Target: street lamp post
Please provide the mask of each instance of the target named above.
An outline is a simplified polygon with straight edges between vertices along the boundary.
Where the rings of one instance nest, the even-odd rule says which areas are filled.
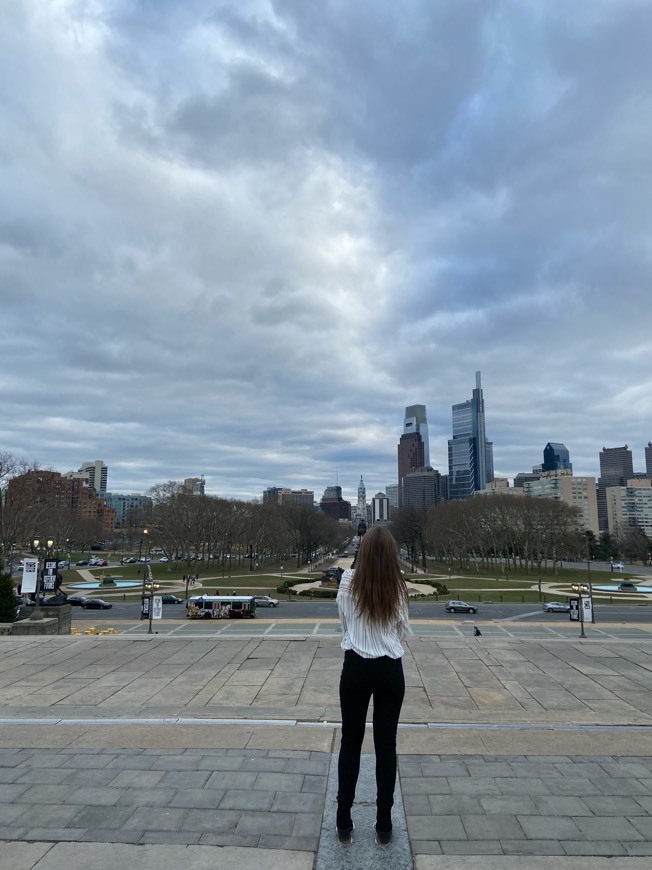
[[[249,558],[250,564],[250,571],[254,571],[254,560],[255,556],[252,543],[249,546],[249,551],[247,555],[248,560]]]
[[[591,539],[589,530],[586,532],[587,550],[587,561],[588,583],[588,588],[592,606],[592,619],[595,624],[595,613],[593,607],[592,585],[591,572],[591,566],[590,562],[591,560],[590,545]]]
[[[584,619],[583,596],[589,591],[589,587],[585,584],[572,584],[572,590],[578,594],[579,598],[580,631],[580,639],[586,639],[586,635],[584,629]]]
[[[45,564],[54,547],[54,541],[51,537],[41,544],[40,538],[34,538],[33,543],[33,547],[35,552],[43,554],[43,568],[37,569],[35,604],[34,610],[30,617],[30,621],[41,621],[43,618],[40,608],[41,582],[40,584],[41,571],[45,569]]]
[[[141,619],[144,618],[144,605],[146,594],[147,571],[145,569],[143,572],[143,578],[141,594]],[[142,555],[142,548],[143,538],[141,536],[139,546],[139,565],[140,563],[140,559]],[[145,537],[147,541],[148,529],[143,529],[143,534]],[[147,566],[147,563],[144,564]]]

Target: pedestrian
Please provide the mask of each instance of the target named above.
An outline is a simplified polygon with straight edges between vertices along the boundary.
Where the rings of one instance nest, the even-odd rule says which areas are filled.
[[[482,634],[478,627],[476,625],[474,628],[474,636],[478,637],[483,635]]]
[[[338,760],[338,783],[336,824],[339,841],[345,845],[351,842],[354,825],[351,815],[359,772],[361,751],[369,702],[373,696],[373,735],[376,758],[376,807],[375,838],[378,845],[388,845],[392,836],[392,810],[396,777],[396,735],[405,689],[402,659],[404,652],[402,641],[411,632],[408,619],[408,593],[397,556],[396,542],[387,527],[377,526],[371,528],[361,539],[354,567],[343,572],[337,596],[338,608],[342,625],[344,660],[339,687],[342,723],[340,752]]]

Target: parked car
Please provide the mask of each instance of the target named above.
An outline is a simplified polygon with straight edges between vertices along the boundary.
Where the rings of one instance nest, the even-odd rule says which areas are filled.
[[[477,607],[460,600],[448,600],[445,606],[446,611],[450,613],[455,612],[477,613]]]
[[[267,595],[260,595],[258,596],[253,596],[255,603],[257,607],[278,607],[279,601]]]
[[[89,567],[108,567],[108,561],[101,559],[95,558],[89,559]]]
[[[81,606],[84,602],[88,600],[86,596],[80,595],[70,595],[67,600],[70,605],[75,606]]]
[[[618,591],[625,592],[636,592],[638,591],[636,583],[629,581],[622,581],[618,587]]]
[[[133,564],[138,562],[136,561],[138,561],[136,557],[124,557],[120,560],[122,564]]]
[[[177,604],[182,603],[182,599],[181,599],[176,596],[172,594],[164,594],[161,596],[162,604]]]
[[[79,567],[84,566],[88,566],[89,564],[89,560],[85,559],[83,559],[76,562],[76,566]]]
[[[563,612],[567,613],[570,612],[570,605],[567,603],[553,601],[543,604],[543,610],[548,613],[553,612]]]
[[[165,556],[163,556],[158,559],[159,563],[165,563],[169,562],[169,558]]]
[[[64,570],[68,569],[72,566],[71,565],[70,561],[66,560],[59,560],[58,563],[58,568]]]
[[[113,604],[102,599],[96,599],[88,598],[79,605],[84,609],[111,609]]]

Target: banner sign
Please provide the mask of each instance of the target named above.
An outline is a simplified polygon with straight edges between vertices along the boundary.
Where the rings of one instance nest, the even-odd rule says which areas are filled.
[[[58,560],[54,560],[50,561],[45,561],[42,573],[42,588],[44,592],[52,592],[56,590],[57,582],[57,574]]]
[[[153,619],[162,619],[163,612],[162,607],[162,596],[154,596],[153,601],[153,606],[152,615]]]
[[[144,595],[141,599],[141,611],[140,620],[149,619],[149,597]]]
[[[579,602],[579,598],[575,597],[573,598],[569,598],[569,602],[570,608],[569,617],[571,621],[580,621]]]
[[[594,623],[593,614],[592,597],[587,597],[582,599],[583,613],[583,618],[585,623]]]
[[[23,571],[21,587],[21,594],[28,594],[35,593],[36,589],[38,569],[38,560],[31,558],[25,558],[23,562]]]

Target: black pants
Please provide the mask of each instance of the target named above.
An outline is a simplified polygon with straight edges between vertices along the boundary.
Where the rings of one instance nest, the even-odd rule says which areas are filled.
[[[340,699],[342,719],[341,747],[338,762],[338,794],[337,827],[348,827],[359,773],[361,751],[365,730],[366,717],[370,698],[373,697],[373,735],[376,758],[377,812],[377,825],[379,830],[391,830],[391,809],[393,805],[397,766],[396,755],[396,734],[405,688],[402,660],[386,657],[366,659],[349,650],[345,652],[344,663],[340,681]]]

